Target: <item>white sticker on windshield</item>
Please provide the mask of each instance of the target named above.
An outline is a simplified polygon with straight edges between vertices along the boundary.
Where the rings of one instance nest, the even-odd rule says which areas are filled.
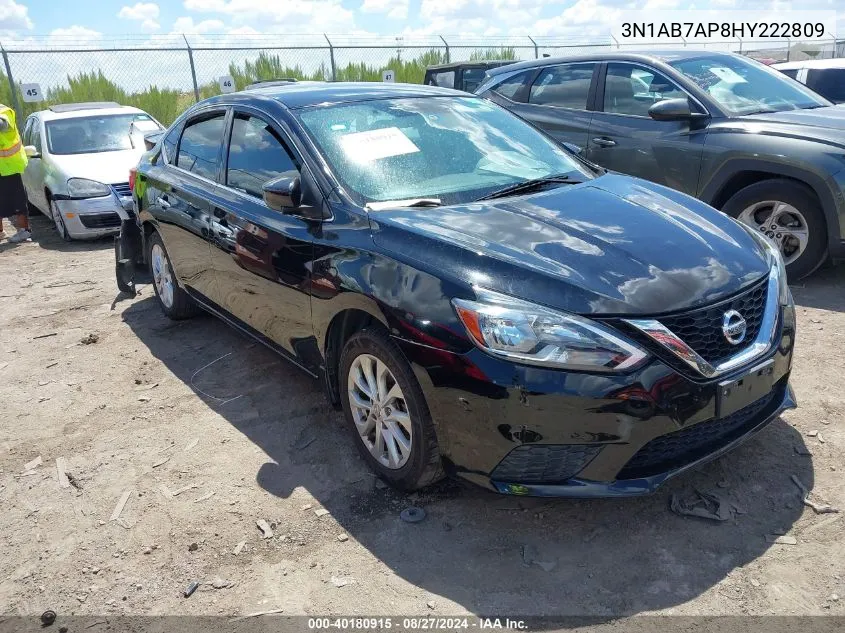
[[[712,67],[708,70],[721,80],[732,84],[747,83],[747,81],[740,75],[730,68],[724,67]]]
[[[389,157],[419,152],[419,148],[399,129],[395,127],[386,128],[344,135],[340,139],[344,152],[352,159],[359,162],[364,162],[382,159]]]

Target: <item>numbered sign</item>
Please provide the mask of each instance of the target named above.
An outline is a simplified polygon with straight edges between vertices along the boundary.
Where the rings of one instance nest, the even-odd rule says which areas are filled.
[[[391,83],[395,82],[395,71],[390,69],[382,71],[382,81]]]
[[[39,84],[35,83],[21,84],[21,89],[23,101],[29,103],[34,103],[43,101],[44,97]]]
[[[231,93],[236,91],[235,83],[234,79],[230,76],[224,76],[219,79],[219,87],[222,93],[226,94]]]

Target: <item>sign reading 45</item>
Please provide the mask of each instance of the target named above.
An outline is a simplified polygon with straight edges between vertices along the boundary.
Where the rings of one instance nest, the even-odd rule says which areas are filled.
[[[42,102],[44,98],[40,85],[36,83],[28,83],[26,84],[21,84],[21,90],[23,101],[29,103]]]

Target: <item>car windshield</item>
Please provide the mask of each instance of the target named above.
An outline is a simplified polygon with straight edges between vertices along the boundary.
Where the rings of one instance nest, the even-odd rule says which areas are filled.
[[[831,105],[828,101],[782,74],[755,61],[738,57],[719,55],[676,60],[669,64],[694,82],[730,114],[739,115],[811,108]]]
[[[47,143],[50,153],[56,155],[69,155],[120,151],[144,148],[143,135],[161,128],[148,114],[132,114],[108,115],[71,118],[46,122]]]
[[[472,97],[427,97],[387,99],[304,109],[299,114],[300,119],[325,156],[339,180],[359,204],[391,200],[436,199],[443,204],[457,204],[471,201],[507,186],[533,179],[566,174],[575,182],[593,177],[589,170],[552,140],[521,119],[488,101]]]

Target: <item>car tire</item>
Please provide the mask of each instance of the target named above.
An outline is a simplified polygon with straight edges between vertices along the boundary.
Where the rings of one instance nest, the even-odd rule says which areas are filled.
[[[165,315],[172,320],[183,320],[194,316],[199,313],[200,309],[186,291],[181,288],[173,271],[166,249],[160,236],[157,232],[152,232],[149,241],[148,259],[153,282],[152,284],[160,306]]]
[[[58,235],[66,242],[71,242],[73,239],[69,233],[61,213],[53,200],[49,200],[48,203],[51,217],[55,225]]]
[[[395,343],[380,329],[371,327],[354,334],[344,345],[340,361],[340,391],[343,410],[355,443],[370,467],[387,483],[400,490],[410,492],[434,483],[445,476],[433,422],[422,390],[408,363]],[[358,380],[370,386],[374,382],[380,397],[373,399],[357,386]],[[372,368],[369,383],[362,371],[368,367]],[[376,412],[360,405],[377,403]],[[372,432],[364,431],[369,422],[372,426]],[[376,418],[370,422],[370,414],[375,414]],[[399,460],[392,459],[394,453],[399,456]]]
[[[723,212],[763,233],[777,242],[785,260],[789,280],[794,282],[812,273],[827,260],[827,229],[824,214],[817,198],[809,188],[795,181],[783,179],[771,179],[752,184],[735,193],[722,207]],[[772,217],[777,214],[772,223]]]

